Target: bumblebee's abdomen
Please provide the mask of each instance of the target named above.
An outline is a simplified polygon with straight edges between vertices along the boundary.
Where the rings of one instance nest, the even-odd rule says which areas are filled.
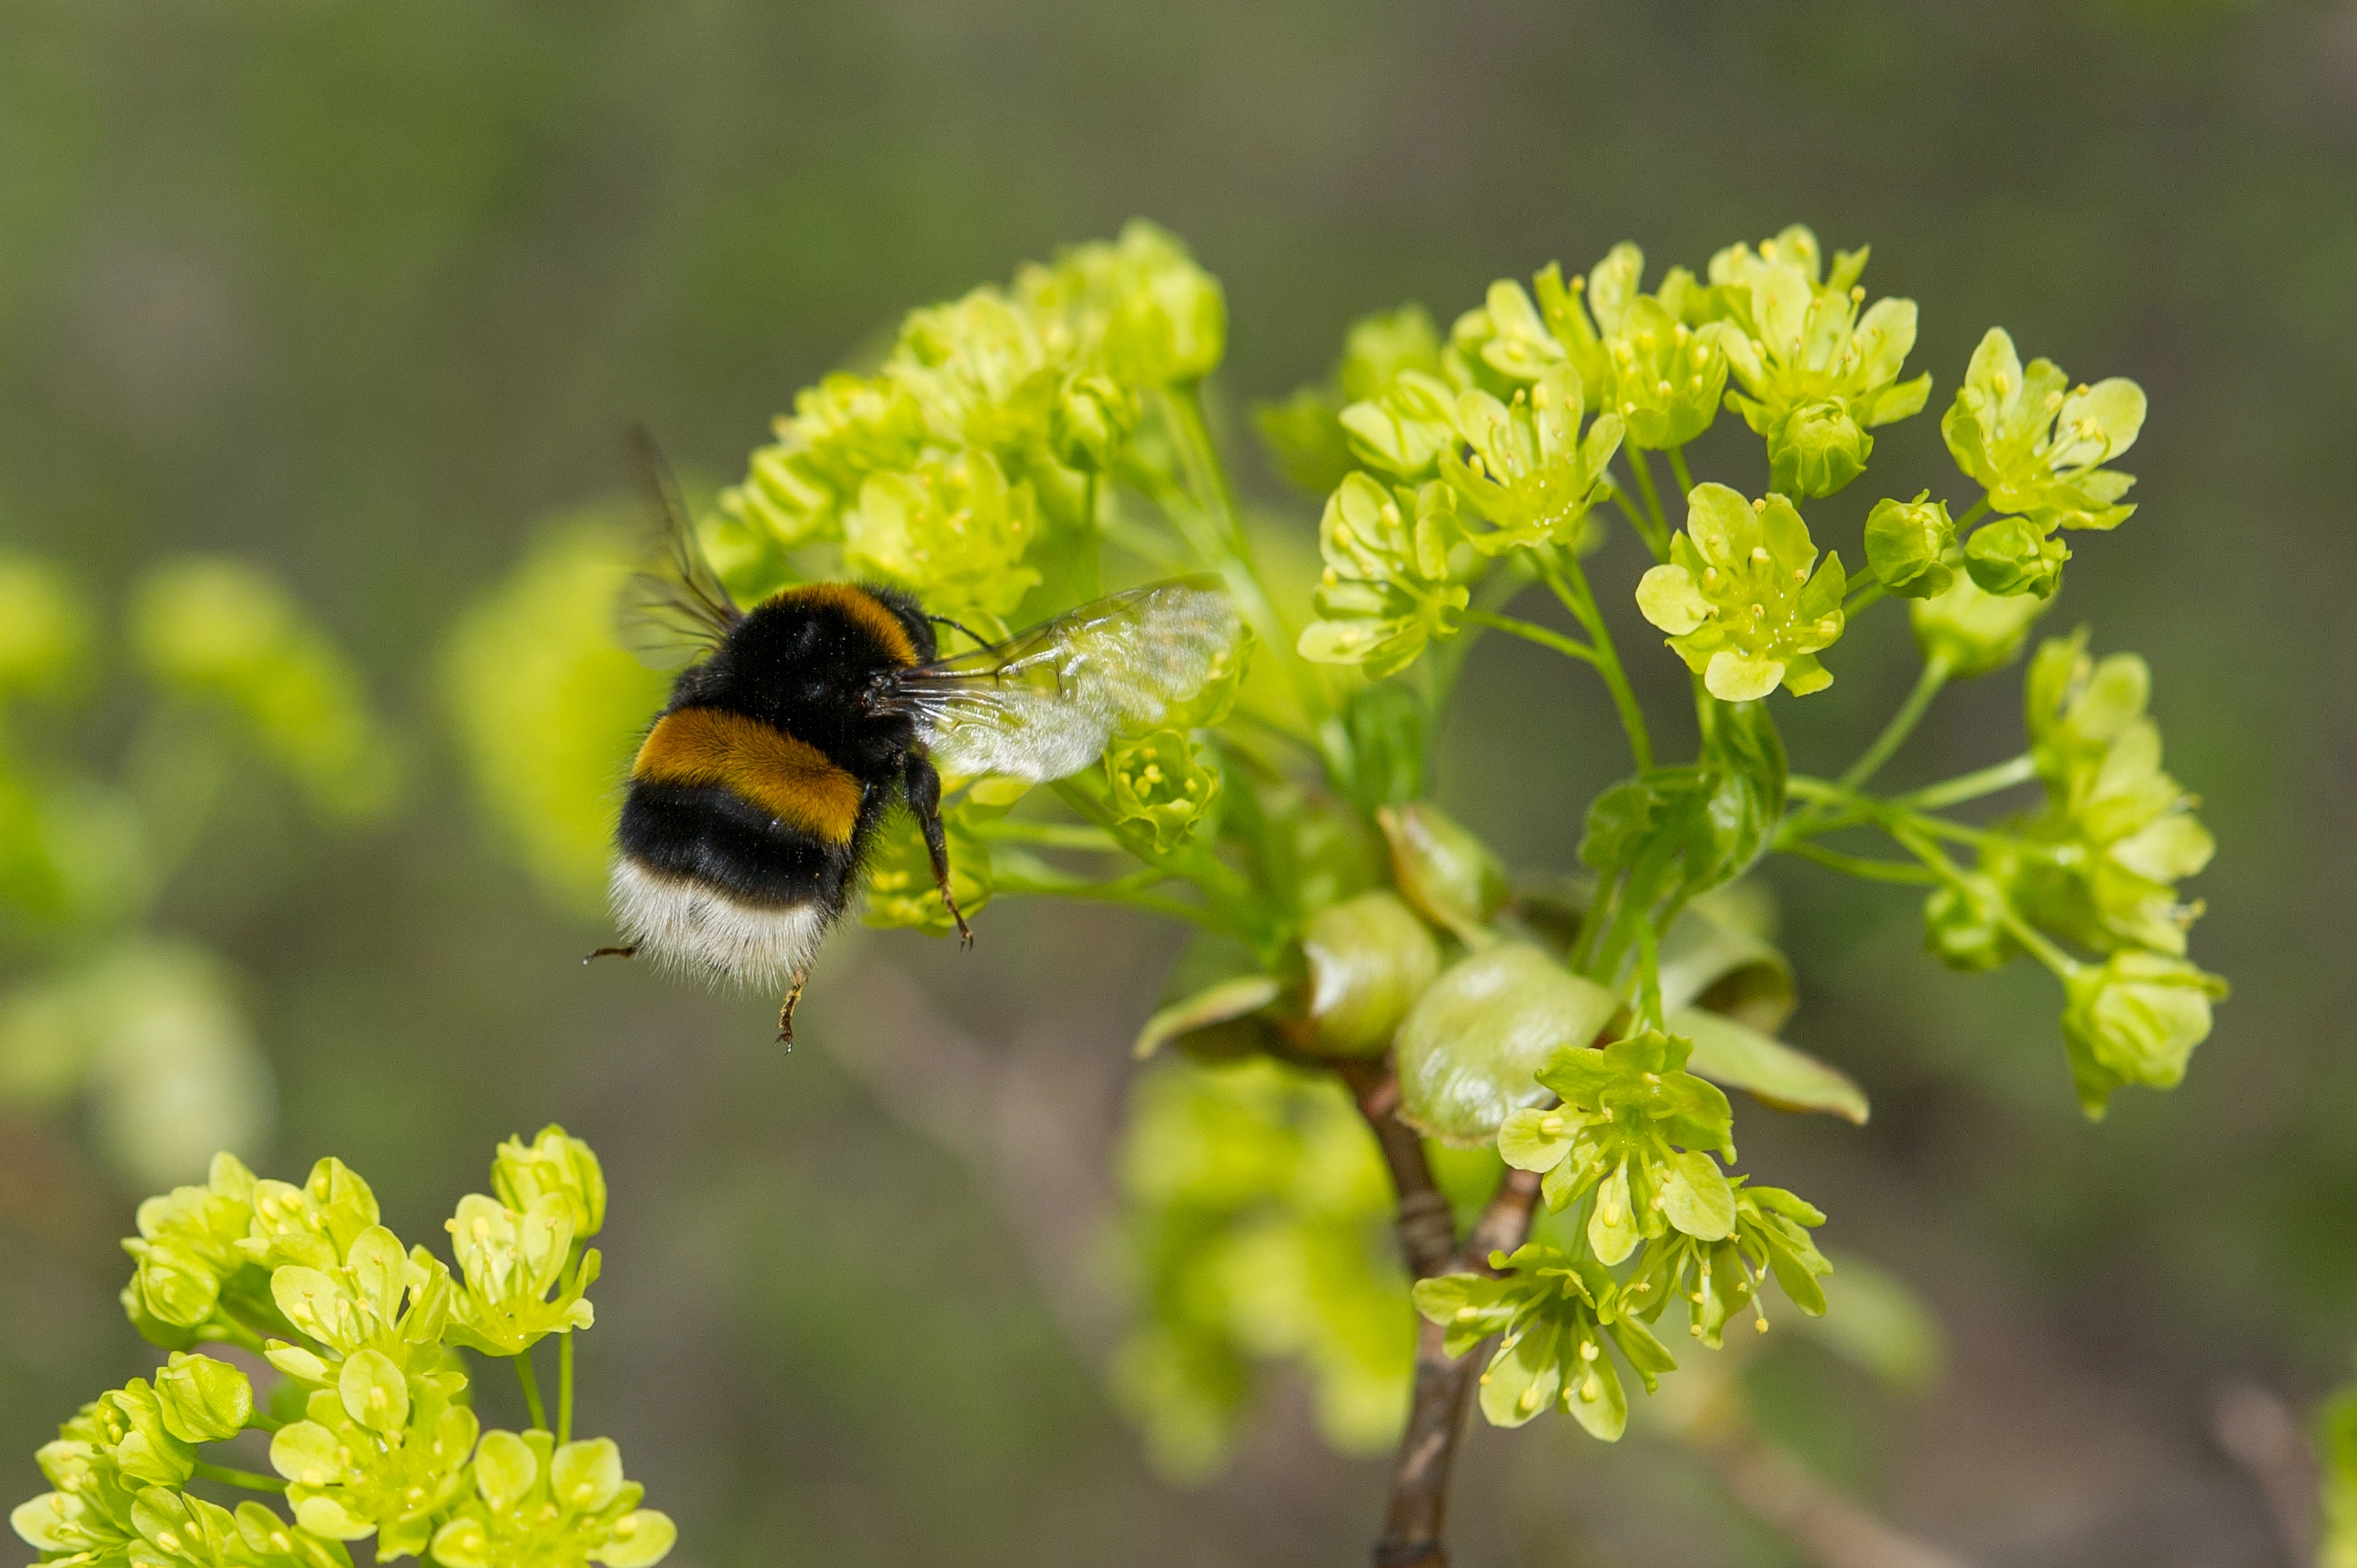
[[[677,710],[661,718],[641,746],[632,768],[633,787],[666,789],[678,794],[680,804],[731,797],[784,828],[813,836],[829,846],[847,845],[853,838],[865,792],[858,780],[818,749],[759,720],[723,709],[701,707]]]

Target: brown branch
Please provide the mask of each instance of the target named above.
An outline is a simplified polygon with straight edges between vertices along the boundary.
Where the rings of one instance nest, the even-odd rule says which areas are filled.
[[[2219,1391],[2213,1402],[2212,1429],[2218,1444],[2250,1473],[2266,1500],[2291,1562],[2304,1564],[2315,1560],[2321,1526],[2319,1517],[2319,1462],[2300,1420],[2278,1396],[2252,1382],[2236,1382]]]
[[[1511,1171],[1458,1249],[1448,1201],[1434,1181],[1419,1134],[1396,1117],[1400,1090],[1389,1062],[1342,1061],[1333,1064],[1377,1139],[1398,1195],[1398,1224],[1404,1255],[1417,1280],[1452,1272],[1486,1272],[1491,1251],[1512,1251],[1526,1235],[1540,1184],[1535,1174]],[[1442,1537],[1450,1470],[1463,1434],[1465,1407],[1482,1348],[1458,1358],[1446,1354],[1444,1327],[1419,1320],[1410,1411],[1395,1462],[1382,1533],[1372,1552],[1375,1568],[1446,1568]]]

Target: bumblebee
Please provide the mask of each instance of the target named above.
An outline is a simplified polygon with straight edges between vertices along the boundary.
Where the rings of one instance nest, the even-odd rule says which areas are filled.
[[[627,943],[590,956],[646,954],[675,970],[784,989],[779,1038],[791,1043],[793,1010],[823,938],[856,893],[875,835],[892,810],[905,805],[920,827],[944,904],[967,945],[973,933],[951,894],[941,770],[1047,781],[1076,773],[1097,759],[1117,725],[1151,722],[1200,690],[1243,634],[1239,614],[1217,576],[1189,577],[1117,594],[953,657],[941,658],[933,618],[906,593],[839,582],[792,586],[743,610],[702,555],[672,478],[641,432],[636,456],[659,537],[658,567],[635,578],[623,598],[623,639],[652,663],[687,663],[634,758],[616,839],[609,902]]]

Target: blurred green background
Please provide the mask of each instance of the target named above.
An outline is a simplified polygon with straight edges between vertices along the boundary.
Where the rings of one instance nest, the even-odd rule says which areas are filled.
[[[1850,1069],[1878,1106],[1867,1129],[1740,1110],[1749,1164],[1825,1203],[1828,1245],[1878,1258],[1932,1300],[1950,1337],[1946,1381],[1898,1402],[1803,1348],[1762,1371],[1770,1416],[1812,1461],[1910,1528],[1986,1564],[2263,1564],[2285,1560],[2259,1488],[2212,1435],[2217,1391],[2247,1380],[2301,1407],[2341,1375],[2357,1333],[2357,971],[2342,958],[2357,644],[2342,609],[2357,482],[2357,5],[2331,3],[1640,4],[861,4],[81,5],[6,0],[0,35],[0,542],[56,562],[104,614],[100,647],[125,646],[125,595],[167,556],[225,552],[275,572],[371,693],[398,800],[355,824],[233,747],[208,822],[141,929],[205,948],[272,1070],[277,1109],[258,1167],[288,1177],[334,1152],[369,1176],[403,1235],[428,1236],[503,1136],[557,1118],[601,1151],[615,1193],[582,1408],[682,1528],[678,1563],[1357,1563],[1373,1529],[1383,1471],[1321,1450],[1298,1384],[1282,1383],[1228,1472],[1198,1492],[1157,1482],[1098,1378],[1119,1325],[1099,1246],[1131,1036],[1158,992],[1171,932],[1101,910],[994,906],[971,954],[902,933],[852,935],[829,950],[791,1058],[770,1047],[768,1007],[576,961],[607,928],[552,910],[462,769],[445,671],[469,658],[532,676],[532,641],[449,638],[560,518],[621,489],[620,430],[645,418],[692,477],[730,480],[793,391],[924,303],[1146,214],[1182,235],[1229,288],[1232,350],[1216,386],[1254,494],[1308,518],[1248,452],[1243,407],[1323,373],[1351,317],[1411,297],[1446,321],[1491,280],[1638,240],[1657,269],[1804,220],[1832,247],[1872,242],[1871,290],[1919,299],[1934,412],[1883,433],[1889,493],[1954,484],[1935,421],[1986,326],[2085,376],[2132,375],[2151,393],[2132,524],[2082,542],[2052,627],[2147,655],[2170,758],[2222,842],[2194,954],[2237,986],[2181,1092],[2125,1094],[2100,1128],[2074,1109],[2043,975],[1964,981],[1920,958],[1912,899],[1788,864],[1771,870],[1805,1000],[1787,1035]],[[39,1489],[30,1452],[76,1404],[150,1364],[113,1305],[135,1180],[108,1161],[102,1102],[0,1109],[0,1466],[12,1501]],[[1787,1562],[1682,1452],[1639,1436],[1607,1451],[1562,1423],[1472,1437],[1452,1518],[1462,1563]],[[1528,648],[1484,646],[1439,757],[1440,798],[1521,863],[1569,866],[1587,798],[1620,770],[1609,706]],[[1798,768],[1838,767],[1897,703],[1914,668],[1896,614],[1845,641],[1830,693],[1779,709]],[[135,658],[116,653],[81,701],[10,715],[24,740],[175,797],[180,767],[145,749]],[[2019,743],[2018,676],[1953,695],[1890,775],[1913,782],[2012,754]],[[0,937],[0,983],[45,973],[55,948]],[[620,664],[613,701],[644,708],[650,687]],[[1648,671],[1670,702],[1684,677],[1664,655]]]

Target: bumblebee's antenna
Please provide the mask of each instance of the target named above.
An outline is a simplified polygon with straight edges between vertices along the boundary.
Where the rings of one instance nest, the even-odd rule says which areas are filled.
[[[987,646],[987,639],[982,638],[960,622],[947,617],[936,615],[929,615],[927,618],[934,622],[951,627],[963,634],[979,648]]]

